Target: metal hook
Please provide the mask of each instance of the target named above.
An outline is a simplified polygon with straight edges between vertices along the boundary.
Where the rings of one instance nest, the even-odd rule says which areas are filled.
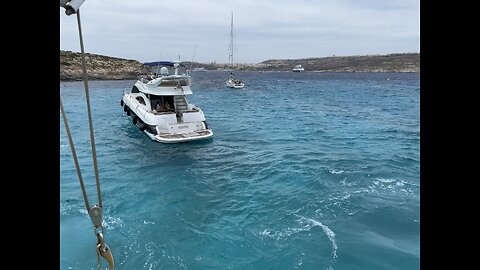
[[[97,233],[98,242],[97,245],[97,256],[99,255],[103,257],[108,263],[108,270],[113,270],[115,269],[115,265],[113,255],[110,249],[104,242],[102,233]],[[101,269],[100,260],[99,261],[99,268],[97,269]]]
[[[102,248],[100,244],[98,245],[97,246],[97,253],[105,259],[108,263],[108,270],[113,270],[115,269],[115,265],[113,255],[109,247],[105,244],[103,245],[104,247]]]

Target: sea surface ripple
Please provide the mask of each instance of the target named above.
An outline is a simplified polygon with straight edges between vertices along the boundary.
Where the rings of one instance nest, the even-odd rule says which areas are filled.
[[[226,72],[193,72],[193,94],[187,100],[201,107],[214,134],[214,138],[206,141],[176,144],[161,144],[153,141],[135,127],[119,105],[123,92],[131,89],[135,81],[90,81],[90,94],[104,210],[105,240],[115,256],[117,269],[420,269],[420,86],[418,73],[322,73],[238,72],[238,76],[247,83],[244,89],[225,88]],[[66,133],[61,119],[60,138],[60,269],[97,269],[96,239],[86,211]],[[91,204],[97,202],[83,82],[60,82],[60,90]]]

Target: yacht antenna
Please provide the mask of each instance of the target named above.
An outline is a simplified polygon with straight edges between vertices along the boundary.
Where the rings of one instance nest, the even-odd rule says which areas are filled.
[[[193,64],[194,59],[197,46],[197,45],[196,43],[194,49],[192,59],[190,66],[190,70],[191,68],[192,70]]]
[[[160,72],[160,69],[159,71],[160,67],[160,64],[163,51],[163,47],[162,45],[161,50],[159,60],[157,67],[157,76]]]

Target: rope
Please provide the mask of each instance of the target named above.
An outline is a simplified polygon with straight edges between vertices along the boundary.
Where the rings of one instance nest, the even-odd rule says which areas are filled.
[[[94,166],[96,182],[97,191],[99,206],[100,208],[104,208],[102,206],[101,192],[99,179],[98,166],[96,155],[96,149],[93,130],[93,125],[92,121],[90,105],[89,96],[88,81],[86,67],[85,55],[84,50],[82,33],[81,29],[80,14],[80,9],[77,12],[77,18],[79,34],[81,50],[82,62],[83,73],[85,89],[87,108],[88,116],[90,131],[90,135],[92,151],[92,155]]]
[[[80,13],[79,9],[77,12],[77,18],[80,40],[83,74],[87,107],[89,125],[90,129],[90,138],[92,150],[92,155],[94,166],[99,206],[102,209],[102,204],[101,193],[98,170],[98,164],[96,154],[96,150],[91,113],[89,94],[87,73],[86,70],[86,65],[82,34],[81,30]],[[62,115],[65,127],[68,137],[70,146],[74,160],[85,203],[88,212],[91,208],[88,199],[85,187],[81,173],[79,164],[71,133],[69,128],[68,121],[66,116],[61,98],[60,99],[60,108]]]
[[[80,17],[80,11],[77,9],[77,18],[80,42],[81,49],[82,65],[86,99],[89,125],[90,131],[90,137],[95,174],[98,200],[99,205],[89,206],[88,198],[87,195],[81,174],[79,164],[68,123],[61,98],[60,99],[60,108],[64,122],[76,168],[87,211],[91,219],[94,226],[94,231],[98,240],[97,247],[98,269],[101,269],[100,255],[109,263],[109,270],[115,270],[115,265],[113,255],[108,246],[104,243],[103,236],[103,228],[102,224],[103,220],[103,214],[101,193],[98,169],[98,164],[96,155],[96,151],[91,113],[86,65]],[[96,231],[100,228],[101,232]]]
[[[60,96],[60,108],[62,115],[69,142],[76,168],[83,195],[85,203],[87,210],[87,212],[90,211],[90,208],[86,191],[81,173],[79,164],[71,134],[66,116],[61,98]]]

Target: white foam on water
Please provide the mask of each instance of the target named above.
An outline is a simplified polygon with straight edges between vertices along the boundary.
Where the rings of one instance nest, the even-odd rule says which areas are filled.
[[[344,172],[343,170],[338,170],[338,171],[334,169],[330,169],[329,172],[332,174],[340,174]]]
[[[271,235],[271,234],[270,230],[266,229],[258,234],[261,236],[266,236],[270,237]]]
[[[268,237],[276,240],[279,241],[289,237],[294,234],[301,232],[310,230],[310,228],[287,228],[280,231],[272,232],[271,230],[267,229],[266,229],[258,234],[263,237]]]
[[[300,228],[288,228],[278,231],[273,232],[269,229],[266,229],[258,234],[262,237],[268,237],[274,239],[278,241],[287,238],[292,235],[301,232],[305,232],[310,231],[313,227],[317,226],[321,227],[323,231],[326,235],[332,245],[332,258],[330,262],[334,263],[337,258],[337,250],[338,248],[335,241],[335,234],[330,228],[319,221],[294,214],[295,216],[299,217],[298,221],[303,224],[306,222],[306,225]],[[301,268],[303,264],[303,256],[306,254],[302,251],[302,255],[297,262],[294,269]],[[333,266],[329,266],[325,269],[329,270],[333,270]]]
[[[375,180],[376,180],[383,183],[393,183],[398,181],[397,179],[389,178],[375,178]]]
[[[68,215],[74,211],[76,207],[74,204],[66,203],[60,203],[60,214],[63,215]]]
[[[350,187],[356,186],[359,183],[355,182],[347,182],[347,177],[345,177],[345,178],[340,181],[340,182],[343,186]]]
[[[303,264],[303,260],[305,256],[305,253],[303,252],[301,252],[301,256],[297,261],[294,267],[294,269],[298,269],[299,267],[301,268]]]
[[[331,263],[334,263],[338,257],[337,252],[338,248],[335,239],[335,234],[330,228],[319,221],[314,219],[308,218],[295,214],[294,215],[300,218],[296,221],[298,221],[302,224],[306,224],[300,228],[287,228],[280,231],[272,232],[270,229],[266,229],[258,233],[262,238],[267,237],[272,238],[278,241],[297,233],[302,232],[310,231],[313,227],[318,226],[321,228],[329,240],[332,246],[332,256]],[[330,265],[328,269],[334,269]],[[299,263],[303,263],[302,259]]]
[[[338,248],[335,241],[335,233],[327,226],[316,220],[299,216],[300,217],[300,221],[306,221],[313,226],[309,227],[311,228],[317,226],[321,227],[323,231],[327,236],[332,245],[332,264],[338,256],[337,255],[337,250]]]
[[[376,178],[372,181],[372,185],[369,186],[370,190],[374,193],[387,191],[388,192],[402,192],[410,195],[414,195],[415,194],[415,190],[419,187],[419,185],[403,180],[396,179],[392,178]]]
[[[73,213],[74,213],[76,209],[81,215],[81,217],[91,220],[88,214],[88,211],[84,208],[77,208],[78,206],[72,204],[66,203],[64,204],[60,204],[60,214],[65,215],[69,215]],[[124,227],[125,225],[124,221],[120,218],[108,216],[104,216],[104,218],[102,224],[105,228],[113,229],[119,227]]]
[[[80,208],[82,209],[78,209],[78,210],[82,215],[83,216],[87,218],[89,218],[88,211],[86,209]]]
[[[150,243],[145,244],[145,249],[148,253],[148,254],[144,263],[143,268],[146,269],[154,269],[158,268],[156,266],[157,263],[154,259],[153,261],[155,250],[155,246],[152,242],[148,242]]]
[[[154,221],[150,221],[142,220],[143,222],[143,224],[155,224],[155,222]]]
[[[125,226],[125,225],[124,221],[120,218],[116,217],[106,216],[105,218],[104,216],[103,224],[102,224],[105,228],[112,229],[123,227]]]

